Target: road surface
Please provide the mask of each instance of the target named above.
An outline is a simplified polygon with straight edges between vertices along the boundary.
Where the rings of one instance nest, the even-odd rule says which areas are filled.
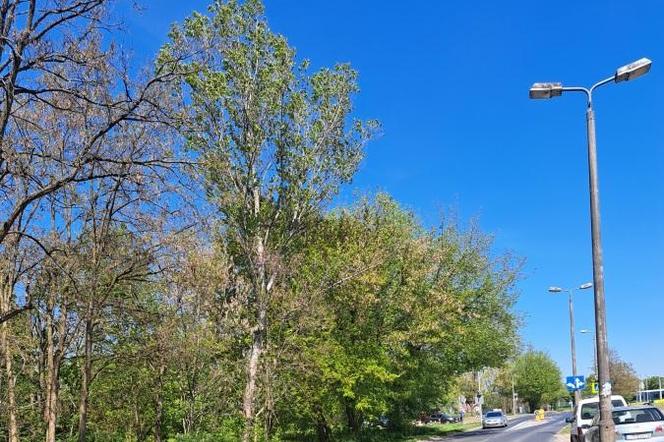
[[[466,442],[554,442],[556,434],[566,425],[564,420],[565,414],[559,413],[553,413],[547,415],[543,421],[537,422],[532,415],[523,416],[519,416],[510,421],[508,427],[503,429],[481,429],[457,434],[446,438],[438,439],[431,439],[431,442],[435,441]]]

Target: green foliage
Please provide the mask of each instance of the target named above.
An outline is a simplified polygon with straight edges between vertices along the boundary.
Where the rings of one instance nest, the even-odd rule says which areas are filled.
[[[374,121],[362,122],[352,117],[352,97],[358,90],[356,73],[347,63],[309,73],[305,62],[298,66],[294,51],[283,36],[270,31],[260,0],[248,0],[243,2],[218,0],[211,5],[208,14],[194,14],[180,27],[172,28],[169,43],[161,51],[159,63],[177,64],[182,79],[180,93],[186,103],[179,127],[188,147],[198,160],[208,199],[220,215],[218,240],[229,256],[237,284],[244,289],[235,291],[232,300],[244,307],[243,323],[233,329],[236,334],[235,346],[243,351],[247,366],[241,407],[246,421],[243,440],[249,440],[258,429],[254,416],[259,394],[264,395],[264,433],[271,432],[276,413],[271,402],[271,382],[272,372],[258,374],[258,369],[273,370],[263,359],[274,322],[273,298],[287,291],[286,276],[300,253],[307,236],[321,216],[324,206],[355,173],[363,154],[363,146],[377,127]],[[384,370],[379,355],[373,355],[378,359],[363,361],[364,372],[347,372],[339,379],[350,398],[355,387],[375,378],[386,382],[395,375]],[[362,410],[377,410],[385,407],[368,395],[357,406]]]
[[[174,92],[185,105],[179,109],[168,109],[198,167],[192,174],[202,183],[211,206],[210,219],[175,237],[162,238],[166,218],[143,223],[145,206],[138,207],[119,222],[103,221],[104,235],[95,227],[80,227],[75,236],[45,244],[54,250],[52,259],[34,263],[26,277],[35,305],[25,320],[13,322],[10,333],[23,440],[43,440],[46,379],[53,374],[57,439],[76,441],[85,362],[90,362],[86,439],[97,441],[236,441],[251,429],[256,439],[289,440],[386,440],[440,434],[442,428],[413,429],[412,420],[455,399],[460,387],[455,381],[463,372],[502,365],[516,353],[518,321],[513,309],[519,265],[510,255],[495,255],[490,238],[473,225],[465,229],[452,221],[428,231],[415,216],[385,194],[330,212],[325,209],[342,185],[351,180],[363,155],[363,146],[377,130],[377,122],[355,120],[351,101],[359,89],[357,73],[346,63],[310,72],[308,62],[299,60],[285,38],[269,30],[261,1],[216,0],[205,14],[197,12],[170,32],[170,41],[160,52],[157,65],[176,65],[179,76]],[[126,207],[146,197],[111,179],[89,202],[93,210],[71,223],[81,226],[115,203]],[[249,354],[261,354],[256,370],[255,419],[244,416]],[[54,200],[54,220],[71,216],[70,200]],[[5,412],[5,391],[0,389],[0,410]],[[532,378],[550,381],[547,369]],[[536,402],[555,395],[547,390]],[[387,419],[389,429],[376,428]],[[90,185],[77,198],[93,191]]]
[[[649,376],[651,377],[647,377],[644,381],[644,385],[645,389],[650,390],[659,389],[661,385],[662,386],[664,387],[664,376]]]
[[[621,359],[618,353],[612,349],[609,353],[609,370],[613,394],[621,395],[628,401],[634,400],[637,389],[638,390],[640,381],[636,372],[631,363],[628,362]]]
[[[514,364],[515,388],[521,399],[527,402],[532,410],[563,397],[567,396],[562,381],[562,376],[560,370],[553,360],[544,352],[532,350],[529,350],[516,358]]]
[[[161,62],[178,60],[184,78],[182,92],[189,102],[182,119],[181,129],[191,150],[199,155],[203,166],[209,199],[220,209],[229,235],[236,234],[240,242],[260,231],[269,230],[268,247],[282,251],[302,223],[317,215],[320,205],[334,195],[341,184],[351,179],[362,157],[362,147],[376,129],[377,122],[353,120],[351,98],[358,90],[356,73],[347,63],[309,73],[305,64],[297,65],[294,52],[284,37],[270,31],[260,1],[244,1],[215,1],[210,7],[208,15],[195,13],[182,26],[171,29],[171,42],[162,49]],[[237,249],[239,259],[243,250]]]
[[[322,222],[315,236],[310,237],[309,246],[291,283],[291,295],[300,300],[298,313],[290,311],[292,323],[282,323],[272,340],[279,349],[300,349],[283,361],[288,378],[299,382],[285,382],[285,397],[296,398],[299,425],[324,425],[358,430],[362,421],[376,422],[380,416],[388,416],[392,427],[398,427],[447,401],[457,375],[468,370],[501,363],[515,351],[516,318],[509,310],[512,304],[511,286],[515,270],[503,265],[496,267],[487,253],[489,244],[486,238],[475,231],[463,232],[453,225],[436,232],[425,232],[412,214],[404,211],[389,197],[380,194],[375,201],[364,201],[351,211],[340,211]]]

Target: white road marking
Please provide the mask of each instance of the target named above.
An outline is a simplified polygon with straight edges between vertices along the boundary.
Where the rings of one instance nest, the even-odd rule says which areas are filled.
[[[544,424],[550,422],[550,419],[546,418],[544,420],[538,421],[534,420],[534,417],[533,420],[527,420],[518,424],[514,426],[509,427],[504,431],[512,431],[525,428],[528,428]]]

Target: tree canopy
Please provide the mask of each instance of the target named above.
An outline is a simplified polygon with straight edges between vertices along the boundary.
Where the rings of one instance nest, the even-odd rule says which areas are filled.
[[[0,432],[7,440],[182,441],[316,439],[324,441],[344,433],[359,433],[387,418],[391,427],[406,427],[418,416],[449,402],[457,391],[456,378],[464,372],[502,365],[517,352],[519,319],[514,310],[520,261],[493,248],[492,238],[472,223],[447,218],[431,229],[387,194],[364,195],[344,206],[334,197],[353,177],[379,123],[358,118],[352,103],[359,92],[358,73],[346,62],[312,71],[282,36],[270,30],[261,1],[218,0],[174,27],[151,68],[139,69],[115,44],[109,0],[7,0],[0,5],[0,74],[4,75],[0,97],[0,256]],[[546,366],[535,378],[550,381]]]
[[[514,362],[514,372],[516,389],[521,399],[527,402],[532,410],[533,410],[567,395],[562,382],[562,375],[560,370],[554,361],[544,352],[531,349],[520,355]]]
[[[616,394],[621,395],[627,400],[633,400],[639,387],[640,380],[631,363],[628,362],[621,359],[618,353],[613,349],[609,352],[610,378],[613,393]]]

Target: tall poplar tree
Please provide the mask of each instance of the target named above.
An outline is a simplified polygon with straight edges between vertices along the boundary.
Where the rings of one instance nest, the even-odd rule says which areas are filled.
[[[224,238],[238,272],[247,282],[245,292],[235,294],[243,298],[248,312],[246,374],[242,403],[245,422],[244,440],[249,441],[253,432],[262,356],[265,350],[270,320],[268,313],[273,291],[280,282],[280,273],[324,204],[334,196],[341,184],[351,179],[362,156],[362,147],[376,126],[375,122],[361,122],[352,118],[351,98],[358,90],[356,73],[347,63],[309,73],[307,61],[298,64],[294,51],[283,36],[270,32],[260,0],[248,0],[244,2],[218,0],[211,4],[208,15],[196,13],[171,31],[171,42],[162,50],[161,63],[182,59],[183,92],[187,105],[181,129],[191,149],[199,154],[209,200],[215,205],[220,216]]]

